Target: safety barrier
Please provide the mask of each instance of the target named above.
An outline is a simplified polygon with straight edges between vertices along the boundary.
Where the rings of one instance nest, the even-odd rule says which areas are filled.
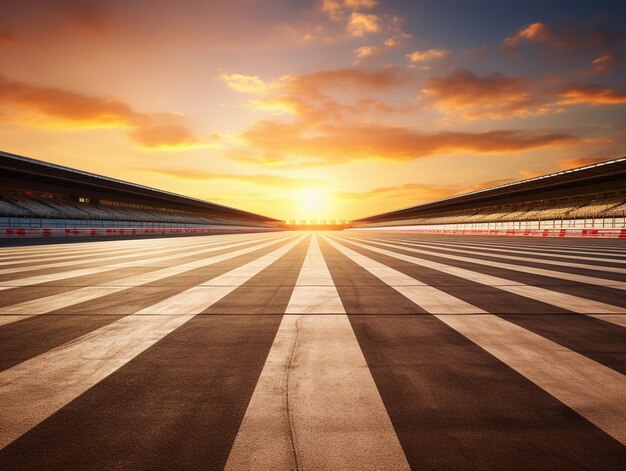
[[[192,234],[246,233],[278,231],[279,229],[270,228],[239,226],[220,226],[218,227],[180,228],[0,228],[0,238],[23,237],[70,237],[93,236],[107,236],[134,235],[132,236],[151,235]]]
[[[359,228],[348,229],[351,230],[374,231],[383,232],[405,232],[429,234],[447,234],[470,235],[522,236],[531,237],[576,237],[599,238],[622,238],[626,239],[626,228],[622,229],[603,229],[599,228],[595,229],[487,229],[483,230],[471,229],[421,229],[413,227],[391,226],[393,227]]]

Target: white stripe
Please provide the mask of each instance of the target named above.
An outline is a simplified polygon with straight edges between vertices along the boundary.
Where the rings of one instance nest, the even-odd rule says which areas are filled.
[[[603,247],[591,246],[592,250],[578,249],[569,245],[564,243],[547,245],[540,245],[526,244],[522,243],[518,240],[509,244],[503,243],[488,242],[481,240],[479,245],[488,247],[509,248],[528,248],[534,250],[539,250],[542,252],[548,252],[572,254],[581,254],[602,256],[609,257],[626,257],[622,251],[618,250],[607,249]],[[453,243],[465,243],[459,241],[458,236],[453,239],[438,239],[436,241],[445,240],[445,244],[450,241]],[[424,239],[420,238],[420,240],[431,241],[434,239]]]
[[[626,282],[622,282],[583,275],[518,265],[509,264],[490,260],[485,260],[468,257],[459,256],[417,249],[381,242],[370,241],[368,244],[375,244],[411,252],[434,256],[451,260],[469,262],[475,264],[532,274],[593,285],[613,288],[614,289],[626,290]]]
[[[564,258],[577,260],[604,261],[615,263],[626,263],[626,260],[615,260],[615,255],[602,253],[601,251],[588,251],[580,253],[595,255],[591,258],[584,255],[578,255],[578,252],[568,250],[546,249],[538,247],[529,247],[526,251],[524,246],[515,244],[507,245],[501,245],[480,243],[458,242],[436,242],[423,240],[419,239],[421,243],[440,246],[444,246],[452,245],[456,247],[469,247],[492,252],[509,252],[520,253],[530,255],[538,255],[548,257]],[[606,260],[597,257],[607,257]],[[572,253],[575,255],[567,255]]]
[[[346,315],[290,315],[286,314],[282,321],[239,430],[226,465],[225,470],[275,470],[300,469],[323,470],[380,470],[384,469],[403,470],[410,469],[394,429]],[[309,306],[305,307],[306,298],[297,292],[299,287],[332,288],[336,299],[328,304],[344,311],[314,234],[293,295],[299,299],[288,304],[304,312],[318,312],[318,302],[314,297],[308,300]]]
[[[283,256],[306,237],[303,235],[272,252],[244,265],[180,293],[154,305],[141,310],[136,314],[196,314],[200,313],[220,299],[228,294]]]
[[[0,314],[26,314],[26,316],[15,316],[17,320],[54,311],[104,296],[180,274],[194,269],[209,266],[230,259],[256,251],[294,237],[281,238],[235,251],[178,265],[109,282],[103,283],[28,301],[10,306],[0,307]],[[250,241],[246,241],[213,248],[209,251],[220,251],[251,243]]]
[[[485,313],[485,311],[434,287],[425,284],[405,274],[354,251],[332,240],[325,238],[327,242],[351,260],[374,275],[379,279],[431,314],[442,313],[466,314],[479,313]]]
[[[398,253],[352,241],[344,240],[354,245],[391,257],[429,268],[474,282],[485,285],[569,310],[576,313],[587,314],[603,313],[620,314],[626,313],[626,309],[621,307],[595,301],[580,297],[557,292],[534,286],[469,270]]]
[[[617,372],[582,355],[492,314],[463,315],[447,314],[434,316],[478,345],[552,395],[622,443],[626,445],[626,430],[623,426],[626,421],[626,377]]]
[[[110,247],[107,245],[85,250],[77,251],[63,251],[59,253],[44,254],[16,257],[2,257],[3,262],[0,262],[0,266],[15,265],[44,262],[56,260],[66,260],[82,258],[87,258],[95,254],[99,255],[103,253],[116,254],[124,251],[129,252],[139,250],[155,250],[155,246],[148,246],[141,244],[142,245],[122,246]],[[217,243],[224,243],[228,240],[220,239],[222,240],[209,241],[202,237],[203,240],[196,240],[185,243],[171,244],[158,244],[158,250],[164,250],[173,246],[176,248],[206,245],[209,243],[214,246]]]
[[[143,247],[130,250],[124,249],[120,252],[110,253],[103,257],[95,257],[95,254],[85,254],[81,259],[68,261],[40,264],[31,264],[24,266],[0,269],[0,275],[54,268],[58,268],[102,262],[124,259],[137,258],[147,255],[151,255],[155,253],[155,248],[147,248]],[[194,247],[204,247],[208,245],[220,244],[222,242],[210,242],[212,243],[193,244],[192,247],[179,246],[167,247],[158,247],[159,253],[179,253]],[[115,255],[116,253],[120,253],[120,255]]]
[[[163,308],[168,302],[157,303],[153,308],[148,308],[123,318],[38,356],[19,364],[0,373],[0,449],[6,446],[74,399],[118,369],[226,294],[221,287],[202,287],[205,298],[195,297],[193,306],[185,307],[173,302],[171,312],[166,312]],[[299,238],[262,257],[262,266],[268,266],[296,245],[303,238]],[[256,266],[248,272],[249,278],[240,278],[242,284],[262,269]],[[139,315],[157,311],[160,315]],[[229,292],[237,288],[230,287]],[[174,297],[183,300],[179,295]]]
[[[29,263],[33,263],[46,262],[56,260],[67,260],[88,257],[93,254],[112,253],[117,253],[120,249],[114,251],[110,248],[105,248],[105,249],[89,251],[83,251],[79,253],[72,252],[68,252],[55,254],[51,254],[43,256],[39,255],[34,256],[14,257],[2,257],[3,262],[0,262],[0,266],[17,265]],[[127,250],[125,247],[120,250]]]
[[[137,238],[132,239],[112,240],[102,240],[89,242],[83,239],[77,242],[53,244],[48,243],[45,238],[39,239],[38,245],[26,246],[20,246],[0,248],[0,254],[15,256],[40,256],[43,254],[47,254],[59,252],[74,251],[74,252],[91,250],[103,247],[115,248],[120,247],[137,247],[149,245],[159,245],[166,244],[175,245],[176,241],[180,242],[180,238],[173,237],[153,238]],[[193,238],[208,237],[206,236],[198,236]],[[220,236],[209,236],[212,237],[222,237]],[[191,237],[184,239],[192,239]]]
[[[345,311],[318,244],[316,235],[312,234],[308,251],[288,305],[286,310],[287,314],[344,313]]]
[[[74,270],[49,274],[11,280],[0,282],[0,286],[16,287],[20,287],[77,277],[84,276],[125,268],[140,266],[146,266],[164,261],[173,260],[181,257],[181,254],[176,253],[171,255],[155,257],[139,261],[132,261],[97,267]],[[216,249],[202,249],[185,253],[185,256],[191,256],[215,250]],[[250,239],[249,244],[255,241]]]
[[[550,260],[538,258],[524,257],[520,257],[512,255],[504,255],[478,252],[466,249],[457,249],[443,245],[442,250],[459,253],[511,260],[559,266],[609,272],[626,275],[626,268],[612,267],[571,262]],[[378,240],[416,247],[424,247],[436,250],[440,248],[429,245],[416,242],[411,242],[395,239],[378,239]],[[423,251],[418,253],[424,253],[441,255],[441,252]]]
[[[12,252],[11,249],[19,249],[19,247],[0,249],[0,259],[5,260],[28,259],[64,255],[68,254],[73,255],[87,254],[93,251],[109,250],[114,251],[137,248],[165,248],[200,244],[210,242],[225,242],[238,238],[242,240],[247,237],[256,238],[273,235],[278,233],[251,233],[247,234],[201,235],[182,237],[160,237],[148,238],[138,237],[133,239],[115,240],[104,240],[92,242],[84,242],[56,244],[48,244],[44,238],[39,245],[30,247],[31,251]]]
[[[468,316],[446,315],[436,317],[506,364],[625,445],[626,438],[626,376],[619,373],[580,354],[494,315],[489,314]]]

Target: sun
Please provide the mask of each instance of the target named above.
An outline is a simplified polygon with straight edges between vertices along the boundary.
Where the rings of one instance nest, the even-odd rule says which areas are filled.
[[[299,192],[298,199],[298,206],[299,218],[304,219],[322,219],[326,218],[329,204],[329,196],[325,191],[317,189],[306,189]]]

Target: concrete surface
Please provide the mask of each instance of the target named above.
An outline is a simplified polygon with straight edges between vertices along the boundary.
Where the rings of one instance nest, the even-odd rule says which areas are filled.
[[[623,469],[626,462],[626,240],[534,239],[353,231],[349,232],[240,234],[97,241],[57,244],[0,244],[0,470],[68,470],[323,469],[526,470]]]

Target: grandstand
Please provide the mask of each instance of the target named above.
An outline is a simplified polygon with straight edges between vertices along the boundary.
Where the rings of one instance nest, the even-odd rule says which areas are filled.
[[[278,220],[237,209],[62,166],[0,151],[0,228],[22,229],[69,228],[73,229],[92,228],[208,229],[226,231],[245,231],[277,230]]]
[[[450,197],[439,200],[352,221],[353,227],[359,229],[406,229],[428,231],[455,231],[532,230],[593,229],[626,229],[626,157],[611,160]]]

